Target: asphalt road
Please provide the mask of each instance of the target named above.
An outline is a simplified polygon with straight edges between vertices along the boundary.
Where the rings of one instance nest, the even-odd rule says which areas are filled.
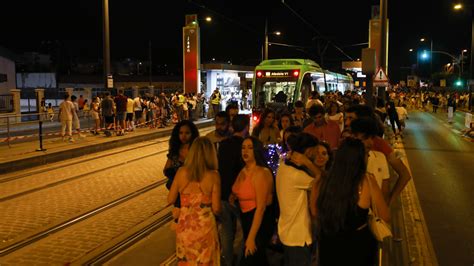
[[[439,265],[474,265],[474,207],[472,194],[474,190],[474,143],[467,141],[460,136],[459,131],[464,128],[464,114],[460,112],[456,114],[455,121],[452,125],[448,124],[446,114],[442,112],[435,114],[427,112],[413,112],[409,116],[404,142],[405,149],[411,168],[415,185],[423,212],[438,260]]]

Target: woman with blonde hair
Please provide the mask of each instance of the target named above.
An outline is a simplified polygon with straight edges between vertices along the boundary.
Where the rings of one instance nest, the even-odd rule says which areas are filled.
[[[190,149],[183,166],[178,171],[172,184],[168,197],[168,203],[172,205],[180,194],[181,200],[181,208],[179,213],[178,222],[176,229],[176,255],[178,259],[178,265],[220,265],[220,252],[218,235],[215,217],[220,211],[221,207],[221,192],[220,177],[217,171],[218,165],[216,153],[214,146],[207,137],[198,137],[194,141]]]

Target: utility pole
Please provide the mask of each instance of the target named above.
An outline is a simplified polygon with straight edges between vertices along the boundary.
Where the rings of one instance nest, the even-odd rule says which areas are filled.
[[[264,60],[268,60],[268,19],[266,16],[265,21],[265,27],[264,32],[265,36],[264,45]]]
[[[108,77],[110,74],[110,49],[109,28],[109,9],[108,0],[103,0],[103,53],[103,57],[104,63],[103,61],[104,75],[104,87],[107,91],[108,87]]]
[[[385,73],[388,73],[387,50],[387,18],[388,0],[380,0],[380,6],[381,30],[380,39],[381,37],[380,46],[380,51],[379,66],[383,69]],[[378,90],[378,97],[380,97],[384,100],[386,100],[386,95],[385,88],[383,87],[379,87]]]
[[[474,73],[473,75],[474,69],[474,62],[473,58],[474,48],[474,4],[471,3],[471,21],[472,19],[471,26],[471,42],[470,61],[470,72],[468,86],[469,90],[469,95],[468,100],[469,98],[468,109],[470,111],[472,111],[472,95],[473,91],[472,87],[474,86]]]
[[[149,65],[149,86],[153,85],[152,84],[152,42],[153,41],[149,40],[149,59],[148,57]]]

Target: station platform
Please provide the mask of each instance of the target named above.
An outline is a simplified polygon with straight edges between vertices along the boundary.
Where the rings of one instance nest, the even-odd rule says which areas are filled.
[[[102,132],[98,135],[91,134],[88,130],[82,131],[81,136],[77,134],[73,134],[74,142],[63,141],[61,137],[57,132],[52,136],[43,139],[42,150],[40,147],[39,137],[31,138],[27,141],[11,142],[9,146],[5,143],[0,144],[0,173],[7,173],[76,157],[96,152],[119,147],[143,141],[151,140],[156,138],[170,136],[174,123],[166,127],[162,128],[139,127],[131,132],[127,132],[122,136],[113,135],[109,137]],[[208,127],[214,125],[213,119],[201,119],[194,122],[198,128]]]

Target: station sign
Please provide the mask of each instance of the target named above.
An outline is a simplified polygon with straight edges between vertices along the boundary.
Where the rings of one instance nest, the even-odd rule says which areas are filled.
[[[199,92],[200,76],[200,38],[199,27],[197,23],[197,15],[186,15],[186,25],[183,29],[183,85],[185,93],[195,93]]]

